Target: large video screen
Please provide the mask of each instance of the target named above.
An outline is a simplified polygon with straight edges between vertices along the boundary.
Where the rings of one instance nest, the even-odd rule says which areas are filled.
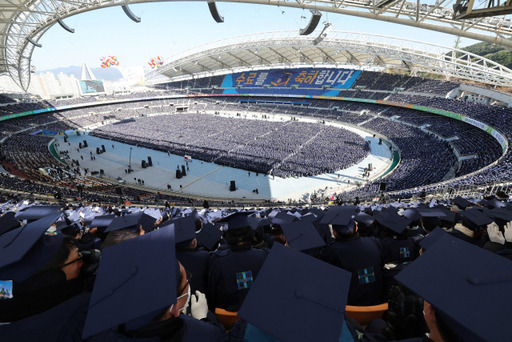
[[[102,80],[80,80],[79,82],[81,94],[83,95],[88,94],[92,94],[105,93],[105,90],[104,85]]]

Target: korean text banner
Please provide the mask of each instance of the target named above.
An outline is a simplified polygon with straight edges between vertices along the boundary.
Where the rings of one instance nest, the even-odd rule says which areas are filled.
[[[349,89],[361,73],[360,70],[325,68],[300,68],[298,69],[280,69],[252,71],[229,74],[225,78],[222,87],[236,87],[240,86],[245,87],[278,87],[321,88],[325,86],[338,89]]]

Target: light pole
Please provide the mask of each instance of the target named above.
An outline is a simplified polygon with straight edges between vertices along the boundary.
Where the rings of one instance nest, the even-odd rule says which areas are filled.
[[[130,147],[129,158],[129,166],[128,171],[129,173],[133,171],[131,167],[131,159],[132,151],[132,147]]]

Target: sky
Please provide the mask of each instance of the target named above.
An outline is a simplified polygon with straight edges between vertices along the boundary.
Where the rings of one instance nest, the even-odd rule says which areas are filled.
[[[132,12],[141,18],[141,23],[136,23],[127,17],[120,6],[91,11],[63,19],[66,24],[76,30],[74,34],[67,32],[57,24],[48,30],[39,41],[43,47],[34,49],[32,64],[38,72],[56,68],[80,65],[85,63],[92,68],[101,66],[100,57],[112,55],[117,56],[121,67],[146,66],[150,58],[158,56],[166,58],[184,50],[202,45],[209,42],[245,34],[284,30],[299,30],[306,27],[311,17],[310,11],[306,10],[272,6],[217,2],[217,9],[224,18],[224,23],[216,23],[211,16],[206,2],[183,2],[171,1],[130,5]],[[323,13],[321,22],[311,36],[318,35],[323,27],[322,23],[326,20],[333,24],[332,30],[380,34],[390,36],[418,40],[448,46],[455,46],[456,36],[379,21],[330,13]],[[460,46],[471,45],[474,41],[462,38]]]

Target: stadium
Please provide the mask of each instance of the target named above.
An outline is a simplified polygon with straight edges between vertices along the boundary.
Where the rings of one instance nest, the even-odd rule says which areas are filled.
[[[115,85],[98,77],[84,62],[79,78],[59,75],[52,92],[32,65],[33,52],[42,47],[43,36],[54,26],[73,33],[64,20],[83,13],[118,6],[131,21],[140,22],[134,2],[0,2],[2,42],[0,48],[0,186],[2,209],[0,232],[0,283],[5,300],[0,300],[0,340],[29,340],[52,341],[137,340],[142,339],[188,341],[313,341],[350,340],[363,335],[370,340],[420,339],[428,330],[432,341],[497,341],[511,338],[505,331],[510,281],[502,271],[509,269],[512,244],[512,212],[509,200],[512,156],[510,150],[512,102],[512,70],[491,56],[457,46],[461,37],[509,50],[512,31],[508,4],[476,4],[462,0],[421,4],[402,1],[316,1],[308,2],[247,2],[255,5],[307,10],[301,29],[234,35],[182,50],[164,58],[152,58],[144,70],[143,83]],[[334,30],[332,23],[320,19],[328,13],[396,24],[454,35],[455,47],[378,34]],[[479,277],[496,279],[481,300],[465,307],[455,294],[442,299],[417,284],[417,279],[460,286],[463,295],[479,297],[482,290],[451,279]],[[338,280],[346,290],[305,279],[304,273]],[[216,23],[225,22],[215,1],[207,1],[208,12]],[[487,317],[481,327],[461,312],[474,310]],[[101,58],[102,69],[120,66],[116,55]],[[302,287],[294,290],[278,285],[291,279]],[[147,286],[156,288],[134,300],[132,294]],[[264,306],[277,305],[276,313],[261,313]],[[50,320],[62,320],[54,329],[44,330]],[[270,291],[281,298],[265,303]],[[317,319],[296,314],[309,310]],[[413,315],[409,329],[403,317]],[[177,295],[167,293],[177,283]],[[406,312],[402,300],[412,300]],[[182,300],[192,298],[190,310]]]

